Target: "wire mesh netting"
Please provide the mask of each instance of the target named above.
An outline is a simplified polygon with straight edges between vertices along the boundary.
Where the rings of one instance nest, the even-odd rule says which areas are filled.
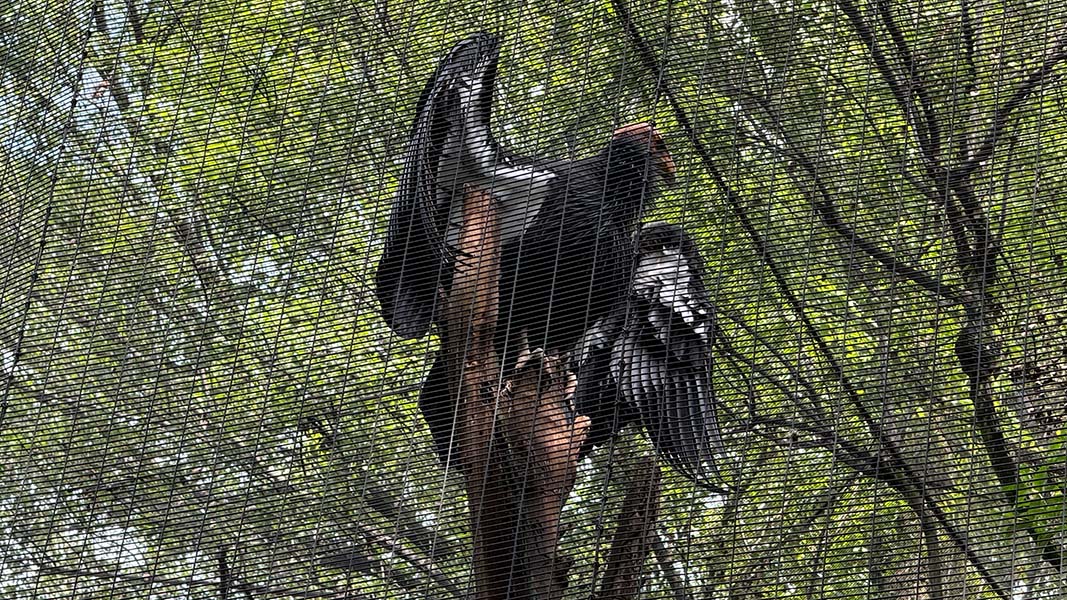
[[[824,2],[634,0],[562,3],[307,0],[16,0],[0,4],[0,589],[4,598],[436,598],[447,599],[1061,598],[1067,542],[1067,292],[1067,122],[1067,8],[1059,2],[828,0]]]

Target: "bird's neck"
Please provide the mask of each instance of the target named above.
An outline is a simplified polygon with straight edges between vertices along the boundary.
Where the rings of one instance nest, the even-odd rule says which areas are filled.
[[[637,165],[624,163],[620,165],[610,165],[606,172],[604,194],[606,204],[605,208],[621,221],[627,224],[629,229],[635,228],[643,212],[650,203],[654,193],[654,180],[647,172],[645,164]]]

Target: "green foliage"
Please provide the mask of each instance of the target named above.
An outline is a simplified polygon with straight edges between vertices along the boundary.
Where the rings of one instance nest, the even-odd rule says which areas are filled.
[[[5,377],[0,435],[0,589],[17,598],[219,598],[221,580],[256,597],[349,592],[370,598],[459,597],[470,583],[469,534],[462,484],[438,464],[414,400],[436,340],[400,342],[377,317],[371,282],[416,98],[440,55],[457,39],[480,29],[504,35],[494,130],[515,151],[565,157],[589,154],[621,123],[654,118],[679,166],[679,180],[649,215],[683,223],[702,244],[720,323],[740,359],[720,358],[715,378],[727,435],[722,474],[736,492],[724,499],[667,472],[659,528],[673,558],[649,561],[644,590],[656,598],[672,593],[664,562],[701,598],[892,598],[948,596],[997,597],[990,583],[1027,598],[1057,597],[1063,580],[1042,549],[1065,547],[1064,311],[1067,151],[1062,80],[1041,81],[1013,111],[971,183],[1000,247],[997,279],[982,289],[1001,357],[988,382],[1017,482],[998,480],[975,396],[954,349],[969,320],[962,308],[879,264],[824,220],[827,202],[860,237],[954,289],[978,290],[961,265],[948,218],[914,127],[840,2],[637,2],[628,6],[665,71],[660,81],[645,69],[611,2],[355,3],[330,0],[201,1],[99,0],[93,3],[0,3],[1,214],[18,216],[0,223],[0,373]],[[1056,3],[871,3],[857,9],[897,74],[907,73],[897,42],[905,43],[939,126],[945,166],[958,165],[991,134],[994,115],[1057,48],[1067,15]],[[603,567],[628,457],[650,449],[633,433],[583,464],[566,514],[563,553],[575,559],[568,595],[585,598]],[[740,204],[732,206],[693,143],[703,143]],[[666,98],[668,87],[695,128],[690,138]],[[884,6],[901,31],[896,41],[877,10]],[[767,244],[761,254],[743,217]],[[965,538],[969,558],[944,522]],[[891,480],[906,464],[907,484]]]

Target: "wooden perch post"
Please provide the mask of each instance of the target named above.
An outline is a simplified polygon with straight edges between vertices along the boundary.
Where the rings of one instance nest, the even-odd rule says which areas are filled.
[[[569,561],[557,557],[562,509],[575,481],[578,454],[587,433],[589,418],[568,415],[568,375],[558,356],[535,355],[505,381],[494,345],[500,277],[500,247],[499,226],[491,193],[468,185],[463,192],[463,223],[457,250],[460,255],[449,296],[444,299],[443,345],[449,358],[450,390],[458,402],[456,434],[471,516],[477,600],[559,600],[563,595]],[[618,522],[600,597],[620,600],[637,597],[641,566],[649,550],[657,511],[659,476],[654,460],[648,459],[635,477]]]
[[[649,457],[640,457],[628,475],[629,489],[621,507],[608,556],[607,565],[598,593],[594,596],[595,600],[614,600],[636,598],[640,588],[642,567],[655,541],[655,524],[658,516],[659,504],[660,472],[655,460]]]
[[[449,358],[451,390],[459,403],[456,433],[471,515],[474,544],[474,568],[478,600],[551,600],[562,596],[559,568],[554,552],[558,543],[560,512],[574,482],[578,454],[589,422],[585,416],[570,421],[565,412],[567,375],[552,356],[530,361],[511,381],[503,382],[494,344],[500,272],[500,243],[497,217],[490,193],[468,185],[464,192],[463,223],[459,244],[460,259],[445,306],[444,343]]]

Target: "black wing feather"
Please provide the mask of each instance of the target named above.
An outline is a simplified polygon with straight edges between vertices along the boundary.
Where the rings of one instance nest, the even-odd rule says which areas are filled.
[[[626,425],[628,420],[605,421],[617,413],[630,415],[641,423],[659,454],[678,471],[698,483],[714,473],[714,456],[722,451],[711,376],[714,323],[714,311],[703,283],[703,263],[696,246],[680,227],[655,222],[642,228],[632,285],[627,301],[591,330],[604,327],[611,319],[622,323],[611,331],[609,375],[604,375],[603,341],[594,348],[587,334],[576,360],[579,382],[575,408],[592,419],[591,430],[598,435],[590,443],[599,444]],[[611,411],[612,403],[626,408]]]
[[[384,319],[398,336],[414,339],[426,335],[435,315],[439,289],[448,287],[456,254],[447,242],[450,215],[455,191],[462,189],[466,177],[460,170],[462,160],[446,161],[446,146],[450,140],[465,135],[464,118],[479,119],[487,132],[492,90],[491,85],[483,86],[479,97],[473,99],[477,106],[465,108],[461,91],[477,77],[484,77],[491,83],[495,72],[498,45],[496,39],[486,34],[478,34],[459,43],[441,62],[420,97],[405,156],[398,192],[393,202],[385,249],[376,274],[376,290]],[[492,139],[482,141],[495,147]]]
[[[620,392],[618,382],[611,369],[614,345],[622,330],[624,313],[619,312],[603,319],[585,333],[575,362],[578,366],[578,386],[575,393],[576,411],[590,418],[590,426],[578,458],[583,459],[593,448],[610,442],[615,433],[629,423],[637,421],[637,416],[628,403],[618,401]]]

